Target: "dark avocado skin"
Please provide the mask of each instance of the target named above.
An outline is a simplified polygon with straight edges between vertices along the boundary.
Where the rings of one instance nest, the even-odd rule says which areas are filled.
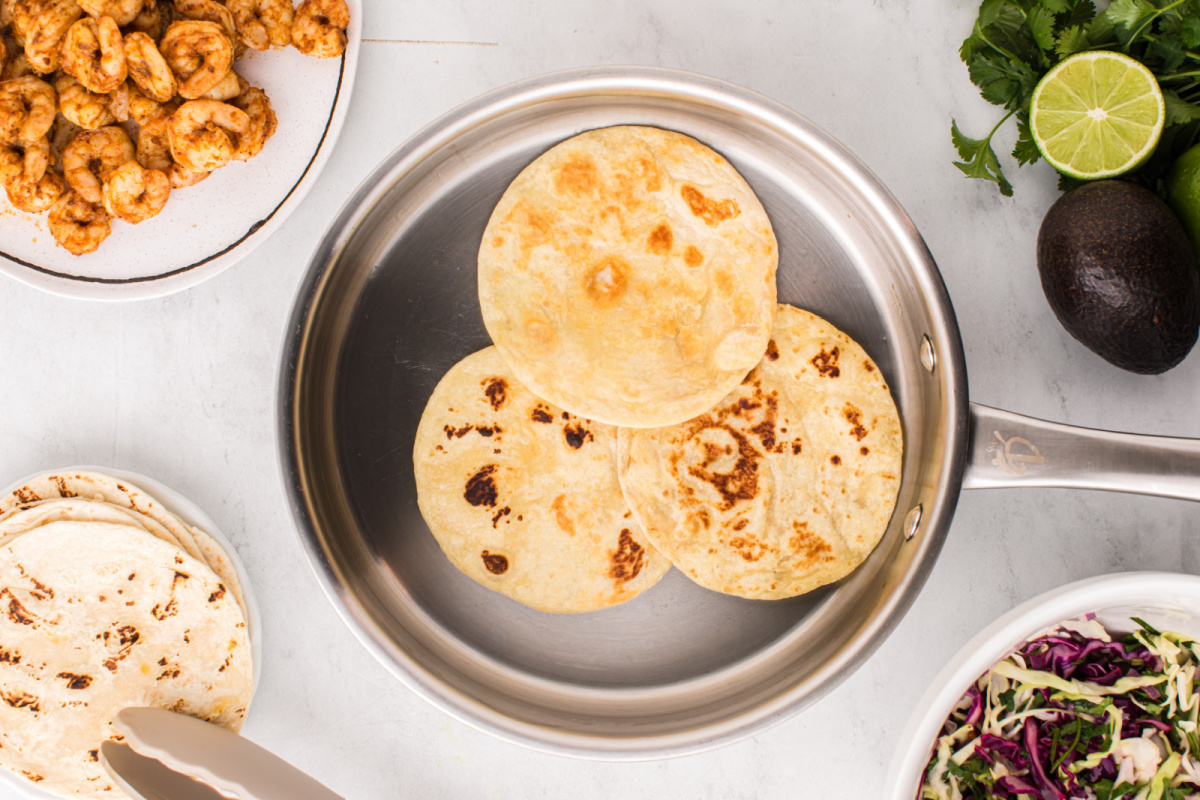
[[[1081,343],[1116,366],[1139,374],[1159,374],[1179,364],[1195,344],[1200,326],[1200,276],[1187,234],[1168,206],[1149,190],[1123,180],[1093,182],[1064,194],[1046,213],[1037,240],[1037,262],[1045,295],[1058,320]]]

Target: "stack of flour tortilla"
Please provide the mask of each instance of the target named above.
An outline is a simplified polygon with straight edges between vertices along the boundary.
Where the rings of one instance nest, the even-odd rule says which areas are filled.
[[[98,761],[101,742],[121,739],[110,723],[121,708],[146,706],[170,709],[239,731],[254,690],[253,665],[241,587],[229,556],[210,535],[188,524],[137,487],[105,474],[73,471],[43,474],[0,498],[0,765],[56,796],[96,798],[124,797]]]
[[[452,563],[476,581],[542,611],[587,612],[626,601],[654,585],[674,564],[701,586],[746,598],[773,599],[794,596],[840,579],[865,560],[887,529],[900,484],[903,438],[898,414],[882,373],[859,345],[822,318],[776,301],[777,246],[768,216],[749,185],[722,156],[689,136],[656,128],[623,126],[585,132],[551,148],[520,173],[497,204],[478,252],[482,317],[495,345],[465,358],[445,375],[425,407],[414,447],[418,502],[431,531]]]

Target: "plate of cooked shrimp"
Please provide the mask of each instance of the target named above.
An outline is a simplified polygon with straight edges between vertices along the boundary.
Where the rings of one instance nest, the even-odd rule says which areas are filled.
[[[57,294],[98,299],[134,299],[158,296],[193,286],[237,262],[268,237],[301,202],[331,154],[349,104],[361,36],[361,0],[0,0],[0,272]]]

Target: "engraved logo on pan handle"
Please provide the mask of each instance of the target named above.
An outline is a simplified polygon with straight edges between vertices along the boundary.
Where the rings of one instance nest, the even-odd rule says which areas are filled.
[[[1045,458],[1033,443],[1022,437],[1013,437],[1006,440],[998,431],[992,431],[997,442],[988,445],[987,452],[993,455],[991,463],[1005,472],[1009,474],[1018,476],[1026,474],[1028,465],[1040,465],[1045,464]]]

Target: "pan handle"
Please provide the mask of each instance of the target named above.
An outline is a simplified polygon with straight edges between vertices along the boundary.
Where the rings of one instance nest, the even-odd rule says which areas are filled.
[[[1103,490],[1152,495],[1200,501],[1200,440],[1120,433],[1076,427],[1041,420],[971,403],[971,435],[970,456],[963,482],[964,488],[1059,487]]]

